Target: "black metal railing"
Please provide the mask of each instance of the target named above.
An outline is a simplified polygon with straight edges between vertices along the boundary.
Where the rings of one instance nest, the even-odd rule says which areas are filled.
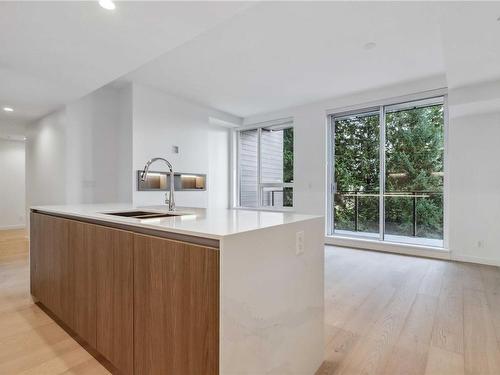
[[[282,194],[282,196],[284,192],[283,189],[279,189],[281,190],[273,190],[266,192],[271,194],[271,206],[275,207],[275,194],[278,193]]]
[[[267,189],[261,193],[264,195],[262,196],[267,195],[267,201],[272,208],[276,206],[277,197],[281,197],[281,202],[277,202],[282,204],[279,206],[286,207],[292,207],[293,203],[293,196],[292,198],[293,190],[291,187],[287,187],[283,188],[271,189]]]
[[[442,195],[442,192],[432,191],[399,191],[395,192],[387,192],[382,195],[384,199],[389,197],[392,198],[412,198],[412,236],[416,237],[418,232],[417,227],[418,220],[417,213],[417,200],[421,198],[430,198],[431,196]],[[350,197],[354,199],[354,208],[353,213],[354,231],[359,232],[359,225],[360,199],[366,197],[376,197],[380,198],[381,193],[373,191],[335,191],[335,197],[339,196],[344,197]],[[337,204],[337,198],[335,198],[335,204]]]

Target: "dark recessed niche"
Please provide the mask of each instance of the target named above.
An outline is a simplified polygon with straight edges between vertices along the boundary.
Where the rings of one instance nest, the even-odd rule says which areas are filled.
[[[142,170],[137,170],[137,190],[142,191],[169,191],[170,181],[170,177],[168,172],[160,171],[149,171],[146,181],[141,181],[141,176]],[[206,191],[206,174],[182,173],[176,172],[175,174],[174,181],[175,191]]]

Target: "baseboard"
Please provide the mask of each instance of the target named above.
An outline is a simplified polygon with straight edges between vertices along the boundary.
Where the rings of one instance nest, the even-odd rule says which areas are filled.
[[[451,260],[463,262],[473,263],[487,265],[496,266],[500,267],[500,260],[488,258],[478,257],[466,255],[453,254],[452,252],[451,256]]]
[[[500,267],[500,260],[488,258],[457,254],[444,249],[432,248],[421,246],[409,245],[405,244],[387,243],[379,241],[342,237],[325,236],[325,244],[330,245],[345,247],[363,250],[376,251],[423,257],[457,261],[486,265],[496,266]]]
[[[20,224],[18,225],[14,225],[0,226],[0,230],[10,230],[21,229],[25,229],[26,227],[26,225],[24,224]]]
[[[353,248],[365,250],[385,252],[430,258],[450,260],[450,252],[444,249],[412,245],[391,243],[373,240],[369,240],[335,236],[325,236],[325,244],[337,246]]]

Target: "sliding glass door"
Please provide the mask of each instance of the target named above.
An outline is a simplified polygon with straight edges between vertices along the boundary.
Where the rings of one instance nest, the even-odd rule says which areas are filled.
[[[334,228],[337,233],[346,235],[353,234],[371,237],[378,237],[380,232],[379,224],[380,164],[379,146],[380,140],[379,112],[375,110],[338,117],[334,120],[334,144],[335,152],[334,161],[335,165],[334,180]]]
[[[441,97],[387,106],[383,106],[332,116],[331,121],[331,159],[330,163],[332,184],[331,233],[336,235],[371,238],[394,242],[398,242],[439,247],[443,247],[443,216],[444,144],[444,103]]]

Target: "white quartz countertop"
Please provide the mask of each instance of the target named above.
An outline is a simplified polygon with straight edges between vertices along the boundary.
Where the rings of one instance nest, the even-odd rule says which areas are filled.
[[[123,224],[131,226],[214,239],[218,239],[235,234],[312,219],[320,218],[321,216],[308,215],[289,212],[279,212],[259,210],[231,209],[208,209],[181,207],[174,212],[180,216],[143,219],[115,216],[106,214],[112,212],[120,212],[138,210],[152,212],[168,212],[167,206],[134,206],[130,204],[85,204],[81,205],[35,206],[30,208],[42,212],[119,224]]]

